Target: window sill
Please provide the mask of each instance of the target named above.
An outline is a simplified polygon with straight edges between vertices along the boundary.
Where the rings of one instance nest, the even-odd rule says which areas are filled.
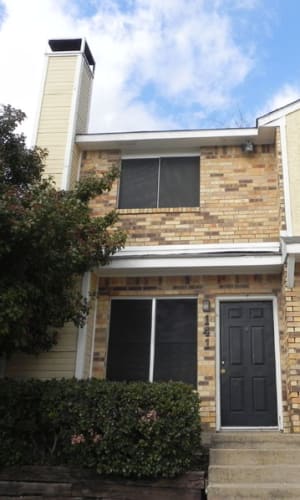
[[[177,207],[173,208],[143,208],[121,209],[117,209],[117,211],[119,215],[128,214],[136,214],[151,213],[155,214],[160,213],[191,213],[200,212],[200,207]]]

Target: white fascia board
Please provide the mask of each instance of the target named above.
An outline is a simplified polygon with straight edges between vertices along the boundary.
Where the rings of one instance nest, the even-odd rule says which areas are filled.
[[[233,274],[247,274],[276,273],[280,272],[283,262],[282,255],[250,255],[245,256],[226,256],[204,257],[186,257],[176,258],[172,257],[150,258],[128,258],[112,260],[111,263],[98,269],[99,276],[117,276],[121,275],[134,276],[159,275],[200,275]]]
[[[281,143],[282,161],[283,181],[284,197],[285,213],[287,234],[290,235],[292,234],[292,214],[290,192],[289,167],[288,160],[287,144],[286,127],[286,117],[284,116],[278,120],[278,124],[280,128],[280,137]]]
[[[262,126],[271,125],[275,125],[275,122],[281,118],[291,113],[300,109],[300,99],[297,100],[287,105],[286,105],[260,117],[257,119],[257,123],[258,127]]]
[[[279,254],[280,250],[280,242],[259,242],[257,243],[239,243],[205,244],[195,245],[197,244],[185,245],[170,245],[148,246],[132,246],[126,247],[118,252],[114,257],[115,258],[151,256],[174,256],[206,254],[227,253],[227,254],[234,253],[257,253],[255,252],[266,253]]]
[[[175,149],[183,152],[188,151],[194,152],[199,151],[199,147],[212,146],[242,146],[246,141],[250,141],[256,144],[274,144],[274,133],[271,128],[268,131],[266,128],[258,130],[257,128],[246,128],[244,129],[195,130],[169,131],[134,132],[114,133],[92,134],[78,134],[76,137],[76,142],[79,148],[86,151],[104,149],[112,149],[121,150],[123,154],[143,153],[167,151],[171,151]]]
[[[275,140],[275,127],[261,127],[259,128],[223,129],[199,130],[163,131],[110,133],[96,134],[78,134],[76,137],[76,143],[81,150],[88,151],[94,151],[104,149],[110,150],[112,149],[120,151],[124,154],[132,155],[137,154],[159,154],[168,152],[189,153],[199,153],[200,147],[231,146],[242,147],[242,145],[249,141],[256,145],[265,144],[274,144]]]
[[[258,134],[258,129],[253,127],[254,128],[228,129],[186,130],[154,131],[121,132],[113,133],[87,134],[78,134],[76,140],[78,144],[85,142],[103,142],[108,140],[112,142],[117,141],[129,141],[134,140],[138,141],[145,140],[170,139],[193,139],[227,137],[239,137],[243,138],[248,137],[256,137]]]

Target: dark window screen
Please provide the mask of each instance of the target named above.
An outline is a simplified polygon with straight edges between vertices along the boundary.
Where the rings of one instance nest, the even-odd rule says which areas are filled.
[[[181,157],[179,158],[161,158],[159,194],[159,207],[186,207],[199,206],[199,157]]]
[[[194,299],[177,299],[173,300],[166,299],[162,300],[157,300],[156,311],[155,355],[154,370],[154,381],[169,381],[167,380],[182,381],[194,385],[196,388],[197,372],[197,301]]]
[[[111,304],[111,315],[107,367],[107,379],[117,381],[135,381],[139,380],[148,381],[149,377],[150,348],[151,328],[152,300],[113,300]]]
[[[143,159],[123,160],[122,162],[119,197],[119,208],[153,208],[157,207],[158,172],[158,159]]]

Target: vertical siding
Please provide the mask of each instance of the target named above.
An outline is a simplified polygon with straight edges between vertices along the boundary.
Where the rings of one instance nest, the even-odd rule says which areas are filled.
[[[299,139],[300,135],[300,111],[297,111],[286,116],[286,122],[287,144],[289,174],[289,181],[291,204],[293,234],[298,235],[300,234],[300,199],[299,195],[300,177],[300,143]]]

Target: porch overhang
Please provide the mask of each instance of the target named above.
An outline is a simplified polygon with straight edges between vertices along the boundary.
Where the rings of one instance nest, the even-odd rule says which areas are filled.
[[[159,153],[162,154],[170,152],[175,153],[180,152],[199,153],[200,147],[219,146],[241,146],[249,141],[255,145],[267,145],[274,144],[275,140],[275,127],[268,127],[229,129],[193,130],[149,131],[91,134],[78,134],[76,137],[76,143],[80,150],[85,151],[110,150],[118,150],[124,155],[155,154]]]
[[[160,275],[158,276],[209,275],[250,274],[273,274],[280,273],[283,263],[279,243],[242,243],[238,244],[194,245],[176,245],[137,247],[127,247],[113,256],[110,263],[106,266],[98,268],[97,273],[101,276],[106,277],[129,276],[134,277]]]

